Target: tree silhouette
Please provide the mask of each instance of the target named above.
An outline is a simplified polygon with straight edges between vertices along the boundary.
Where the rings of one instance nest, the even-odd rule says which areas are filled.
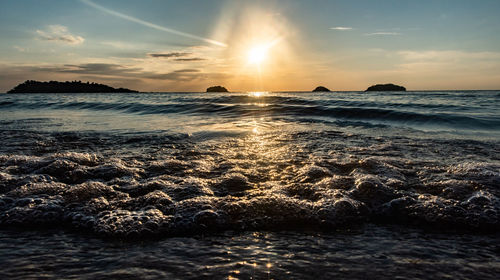
[[[28,80],[18,85],[7,93],[110,93],[114,92],[127,93],[134,93],[139,91],[136,91],[124,88],[118,88],[118,89],[105,85],[92,82],[92,83],[87,82],[83,83],[80,81],[69,81],[61,82],[55,81],[43,82],[31,80]]]

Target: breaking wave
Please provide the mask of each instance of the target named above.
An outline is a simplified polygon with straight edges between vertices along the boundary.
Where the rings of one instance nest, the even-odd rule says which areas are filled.
[[[498,231],[500,206],[498,186],[500,182],[500,164],[480,159],[491,151],[500,151],[498,144],[463,141],[446,142],[434,140],[415,141],[405,138],[388,141],[325,131],[321,133],[300,133],[285,135],[246,136],[234,141],[198,141],[188,136],[155,137],[151,135],[118,136],[106,138],[101,135],[89,135],[83,140],[70,134],[33,133],[29,136],[45,149],[37,152],[34,145],[30,147],[35,154],[0,154],[0,226],[5,227],[48,227],[59,226],[87,230],[103,236],[134,237],[146,235],[169,236],[228,230],[305,229],[328,230],[371,222],[425,225]],[[461,150],[473,149],[477,156],[459,160]],[[456,160],[447,161],[440,158],[446,154],[457,156]],[[356,143],[362,139],[368,145],[361,146],[340,144]],[[59,152],[47,152],[51,147]],[[121,144],[110,147],[111,142]],[[436,150],[428,151],[430,145]],[[314,149],[320,141],[321,147]]]

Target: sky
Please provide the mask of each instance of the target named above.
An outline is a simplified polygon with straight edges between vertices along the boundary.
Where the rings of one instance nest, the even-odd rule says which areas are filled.
[[[364,90],[373,83],[396,83],[413,90],[500,89],[500,1],[496,0],[391,0],[383,1],[361,0],[253,0],[148,0],[136,1],[114,0],[0,0],[0,92],[7,91],[25,80],[76,80],[96,82],[143,91],[203,91],[209,86],[222,85],[233,91],[309,91],[320,85],[336,90]]]

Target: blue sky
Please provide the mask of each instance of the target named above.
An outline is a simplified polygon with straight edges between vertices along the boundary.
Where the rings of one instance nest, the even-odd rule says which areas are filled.
[[[87,80],[148,91],[201,91],[212,84],[222,84],[233,90],[249,91],[260,90],[310,90],[320,84],[335,90],[362,90],[371,84],[391,82],[402,84],[411,89],[500,89],[500,0],[471,1],[467,0],[441,1],[338,1],[316,0],[310,1],[288,0],[249,1],[237,0],[162,1],[158,0],[129,1],[105,0],[80,0],[12,1],[0,0],[0,91],[5,91],[27,79],[50,80]],[[247,54],[261,46],[265,46],[265,58],[257,63],[251,63]]]

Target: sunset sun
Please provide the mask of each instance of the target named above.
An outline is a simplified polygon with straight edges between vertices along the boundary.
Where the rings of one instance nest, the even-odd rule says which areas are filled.
[[[267,59],[269,47],[265,45],[259,45],[252,47],[248,52],[248,63],[253,64],[259,65],[265,61]]]

